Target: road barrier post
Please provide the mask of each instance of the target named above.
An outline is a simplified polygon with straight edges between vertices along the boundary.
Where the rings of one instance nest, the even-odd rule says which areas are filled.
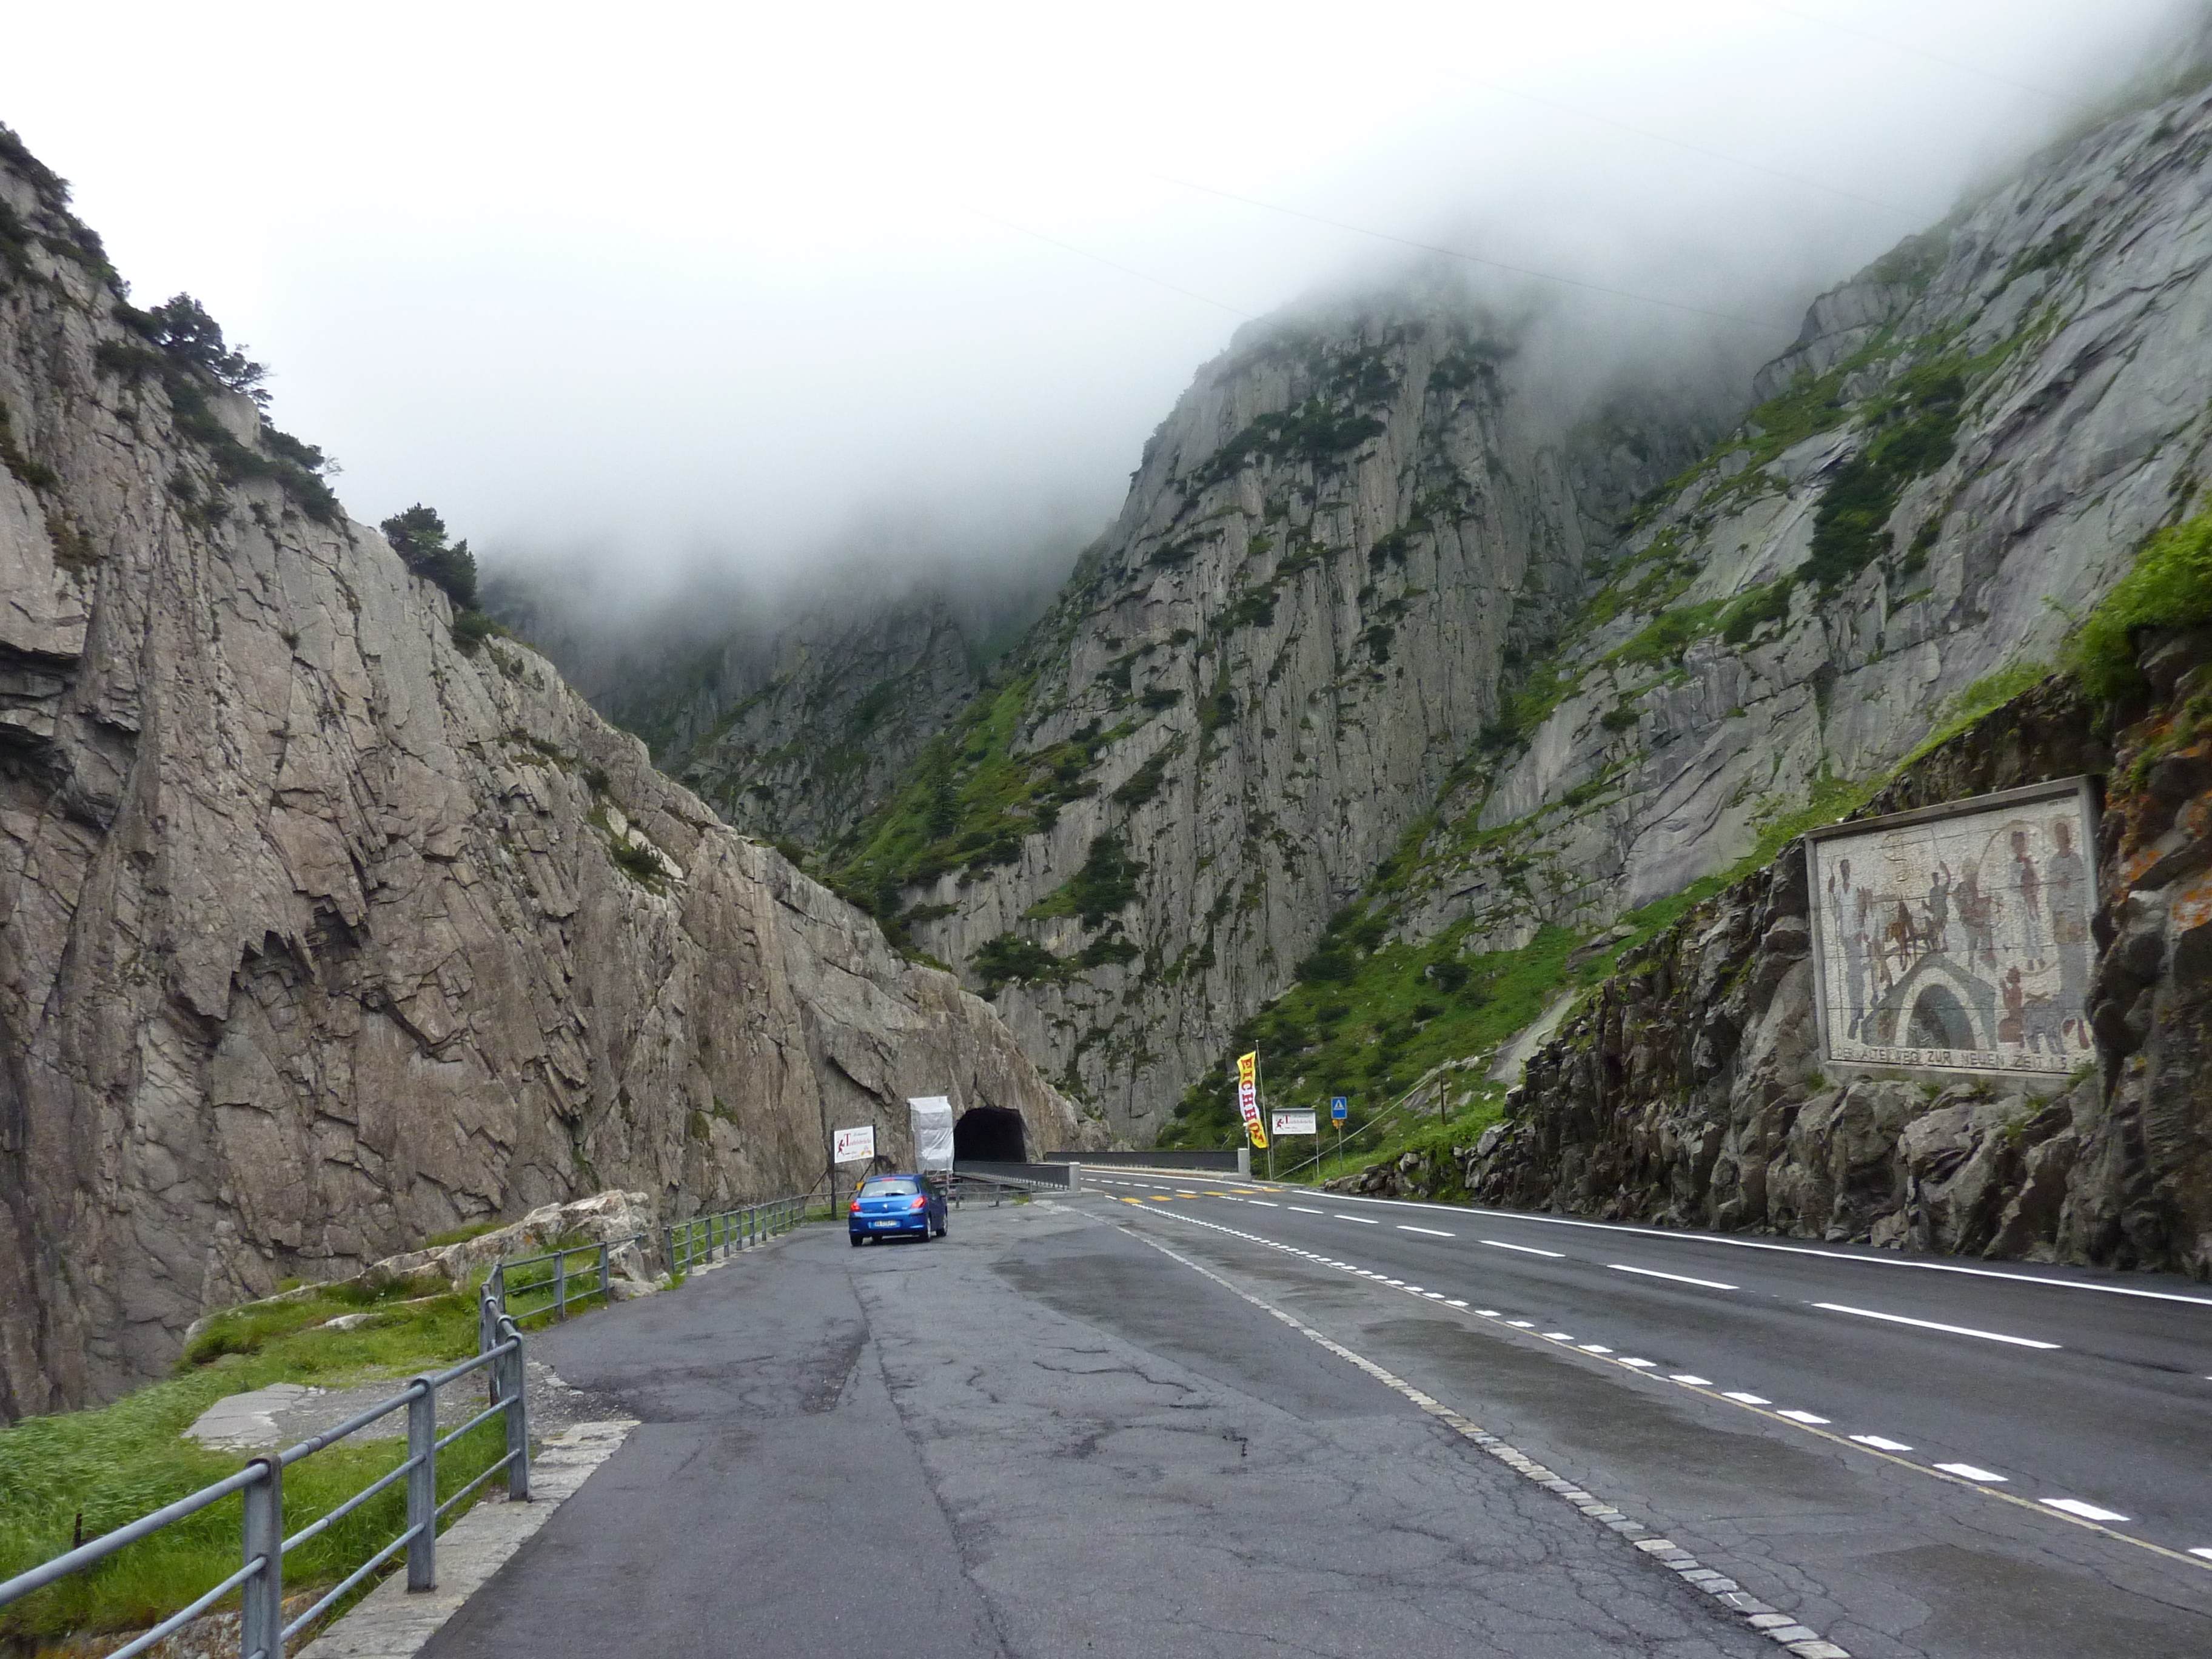
[[[437,1431],[436,1393],[427,1377],[417,1376],[411,1385],[422,1390],[405,1407],[408,1454],[411,1465],[406,1483],[407,1523],[411,1534],[407,1548],[407,1589],[411,1592],[428,1591],[435,1587],[436,1489],[435,1460]]]
[[[283,1539],[282,1467],[279,1458],[273,1455],[253,1460],[262,1476],[243,1489],[242,1565],[250,1565],[258,1558],[260,1569],[240,1586],[240,1654],[248,1659],[283,1659],[282,1565]]]

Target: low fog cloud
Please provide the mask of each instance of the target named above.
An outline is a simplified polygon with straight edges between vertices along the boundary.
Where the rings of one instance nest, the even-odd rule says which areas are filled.
[[[1633,354],[1740,378],[1789,342],[1806,299],[1952,208],[2140,71],[2196,15],[2172,0],[1734,0],[1219,4],[1127,0],[1110,6],[527,7],[201,5],[186,35],[167,6],[50,7],[10,21],[0,116],[65,176],[143,300],[189,289],[275,370],[276,418],[339,456],[348,508],[371,521],[421,498],[498,562],[538,562],[597,591],[650,594],[707,570],[766,597],[872,565],[1053,564],[1115,510],[1142,441],[1191,375],[1246,320],[1317,289],[1395,280],[1412,263],[1443,261],[1509,307],[1569,305],[1586,375]]]

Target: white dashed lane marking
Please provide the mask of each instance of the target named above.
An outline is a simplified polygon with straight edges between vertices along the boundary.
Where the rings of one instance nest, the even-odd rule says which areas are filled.
[[[1748,1408],[1768,1408],[1761,1413],[1778,1421],[1789,1421],[1840,1444],[1856,1444],[1905,1468],[1942,1476],[1984,1489],[1992,1498],[2047,1513],[2056,1513],[2099,1530],[2106,1530],[2106,1522],[2128,1522],[2130,1516],[2075,1498],[2047,1498],[2032,1501],[1988,1490],[2007,1483],[2007,1477],[1964,1462],[1923,1465],[1898,1455],[1913,1450],[1911,1445],[1875,1434],[1839,1434],[1827,1431],[1832,1419],[1801,1408],[1775,1409],[1769,1399],[1747,1391],[1728,1390],[1715,1395]],[[1161,1212],[1203,1228],[1328,1266],[1463,1310],[1467,1303],[1318,1253],[1182,1213]],[[2057,1349],[2060,1345],[1838,1304],[1813,1304],[1823,1310],[2039,1349]],[[1573,1335],[1562,1330],[1541,1333],[1547,1340],[1572,1346],[1591,1357],[1642,1374],[1657,1370],[1655,1361],[1617,1355],[1612,1348],[1601,1344],[1576,1344]],[[2212,1546],[2189,1547],[2185,1552],[2126,1534],[2108,1532],[2107,1535],[2177,1561],[2212,1562]],[[1533,1332],[1534,1324],[1528,1320],[1505,1320],[1496,1310],[1475,1310],[1475,1316],[1511,1328]],[[1700,1390],[1715,1388],[1711,1381],[1692,1373],[1668,1373],[1668,1381]],[[1804,1629],[1794,1625],[1769,1629],[1757,1620],[1764,1633],[1792,1644],[1808,1638],[1784,1633]],[[1486,1243],[1558,1259],[1561,1254],[1510,1244],[1503,1241],[1481,1240]],[[1687,1279],[1617,1264],[1607,1264],[1618,1269],[1665,1279]],[[1686,1279],[1701,1286],[1728,1290],[1737,1288],[1715,1281]],[[1340,1215],[1338,1218],[1378,1224],[1367,1218]],[[1291,1205],[1290,1208],[1312,1215],[1325,1212]],[[1844,1651],[1820,1642],[1822,1650]],[[1435,1403],[1420,1395],[1425,1408]],[[1270,1308],[1286,1322],[1289,1316]]]
[[[1347,1215],[1339,1213],[1334,1215],[1334,1218],[1355,1222],[1362,1224],[1380,1225],[1379,1221],[1374,1218]],[[1319,1212],[1310,1212],[1314,1213],[1319,1213]]]
[[[1655,1535],[1618,1508],[1552,1471],[1413,1385],[1206,1267],[1153,1240],[1137,1234],[1139,1242],[1202,1275],[1370,1376],[1526,1479],[1574,1504],[1577,1510],[1747,1622],[1756,1632],[1802,1659],[1852,1659],[1848,1650],[1823,1639],[1819,1633],[1743,1590],[1736,1581],[1706,1566],[1670,1539]],[[1200,1225],[1246,1237],[1232,1230],[1199,1221]],[[1254,1242],[1282,1249],[1275,1241],[1254,1238]]]
[[[2039,1499],[2043,1504],[2093,1522],[2126,1522],[2130,1516],[2077,1499],[2064,1498]]]
[[[1441,1238],[1452,1238],[1456,1236],[1449,1232],[1400,1223],[1396,1230]]]
[[[1650,1278],[1725,1291],[1736,1291],[1739,1287],[1735,1285],[1685,1275],[1672,1273],[1619,1263],[1607,1265],[1613,1270]]]
[[[1487,1238],[1477,1241],[1489,1246],[1550,1259],[1564,1259],[1564,1253],[1547,1250]]]
[[[1810,1304],[1818,1309],[1905,1326],[2045,1351],[2057,1351],[2062,1345],[2051,1342],[1831,1303],[1821,1302]]]
[[[1325,1213],[1321,1210],[1294,1205],[1291,1205],[1287,1206],[1292,1212],[1316,1215]]]

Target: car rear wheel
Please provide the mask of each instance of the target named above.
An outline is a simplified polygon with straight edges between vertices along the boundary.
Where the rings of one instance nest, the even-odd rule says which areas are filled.
[[[860,1235],[854,1234],[849,1236],[849,1241],[853,1248],[859,1248],[864,1243],[863,1238]]]

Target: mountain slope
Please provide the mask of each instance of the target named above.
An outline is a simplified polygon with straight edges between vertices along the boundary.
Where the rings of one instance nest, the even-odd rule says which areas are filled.
[[[1313,309],[1255,326],[1204,371],[1146,448],[1123,511],[1023,649],[1004,662],[959,725],[929,749],[888,806],[830,857],[836,879],[930,955],[959,965],[988,990],[1030,1053],[1125,1133],[1150,1139],[1188,1079],[1213,1060],[1228,1030],[1279,989],[1500,708],[1507,665],[1534,655],[1576,596],[1585,553],[1637,495],[1695,455],[1711,434],[1680,401],[1631,389],[1577,417],[1547,403],[1544,366],[1507,325],[1441,286],[1407,299]]]
[[[650,769],[641,744],[610,728],[533,653],[455,630],[448,597],[338,509],[312,449],[269,428],[211,352],[165,335],[126,306],[95,239],[70,216],[60,181],[0,132],[0,1413],[11,1417],[110,1394],[169,1363],[185,1325],[207,1307],[353,1268],[456,1224],[612,1186],[647,1189],[672,1213],[805,1187],[821,1174],[830,1124],[876,1121],[894,1153],[908,1134],[903,1096],[929,1091],[1022,1111],[1036,1142],[1064,1142],[1076,1121],[980,1000],[893,952],[871,922]]]

